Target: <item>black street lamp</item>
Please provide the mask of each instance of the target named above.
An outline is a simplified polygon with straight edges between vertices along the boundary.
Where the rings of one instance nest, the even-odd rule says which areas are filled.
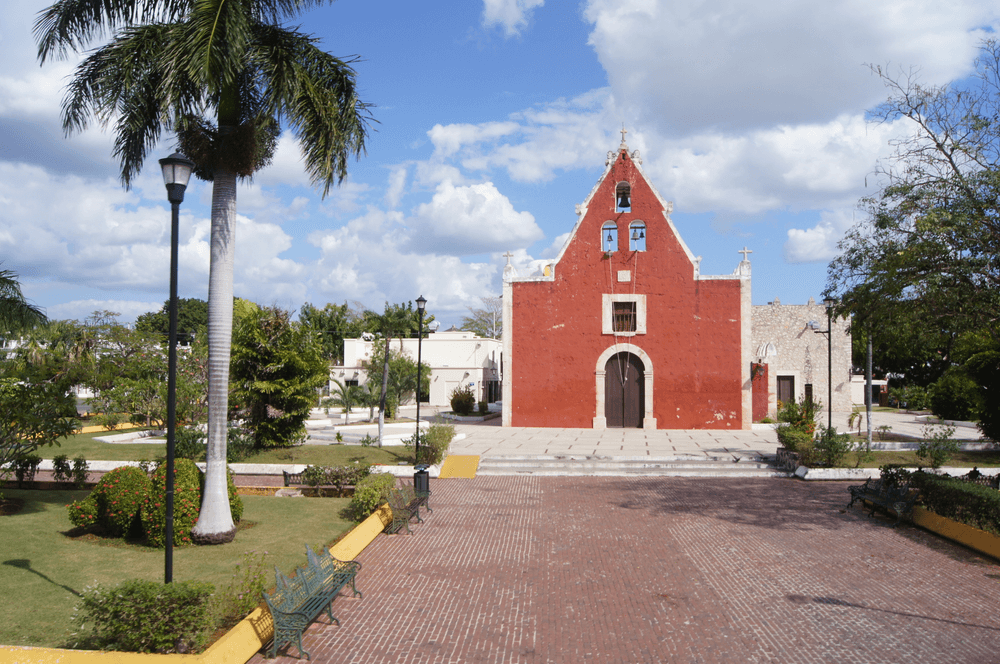
[[[194,164],[177,151],[168,157],[159,160],[172,209],[171,230],[170,292],[167,424],[166,510],[165,537],[165,583],[172,583],[172,573],[174,474],[176,389],[177,360],[176,356],[177,334],[177,293],[179,210]]]
[[[416,301],[418,313],[418,351],[416,397],[415,467],[414,482],[414,489],[417,494],[429,495],[429,476],[426,469],[426,465],[420,463],[420,405],[422,346],[422,323],[427,300],[421,295]]]
[[[817,333],[826,335],[828,340],[828,428],[828,432],[832,430],[832,331],[832,320],[833,308],[838,301],[830,297],[824,299],[828,321],[828,327],[826,331],[818,330],[813,330]]]

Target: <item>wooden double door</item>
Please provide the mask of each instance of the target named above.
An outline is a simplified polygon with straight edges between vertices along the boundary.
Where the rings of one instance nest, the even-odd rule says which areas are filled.
[[[610,428],[642,428],[643,422],[645,399],[644,390],[644,368],[640,359],[634,354],[627,352],[620,352],[610,358],[605,365],[605,410],[606,426]]]

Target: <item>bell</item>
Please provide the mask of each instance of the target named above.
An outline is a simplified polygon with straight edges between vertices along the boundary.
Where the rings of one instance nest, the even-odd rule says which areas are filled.
[[[618,208],[621,209],[630,208],[630,200],[628,192],[622,192],[618,198]]]
[[[609,233],[607,237],[607,242],[609,246],[614,242],[614,239],[612,234],[609,230]]]

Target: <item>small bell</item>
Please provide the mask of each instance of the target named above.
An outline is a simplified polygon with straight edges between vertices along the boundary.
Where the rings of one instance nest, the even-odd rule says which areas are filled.
[[[618,205],[617,203],[619,209],[631,208],[629,195],[627,191],[624,191],[619,194],[618,199]]]

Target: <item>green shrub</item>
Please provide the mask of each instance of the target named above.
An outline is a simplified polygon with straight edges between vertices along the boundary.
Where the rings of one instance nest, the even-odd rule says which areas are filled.
[[[33,481],[41,460],[39,456],[32,454],[21,456],[14,460],[12,464],[17,481],[19,485],[24,483]]]
[[[928,404],[934,414],[941,419],[950,420],[976,420],[983,404],[979,384],[960,367],[951,367],[938,380],[928,388]]]
[[[319,466],[309,465],[303,472],[303,482],[312,487],[322,496],[320,486],[333,486],[337,495],[341,495],[346,486],[355,485],[370,474],[370,465],[353,464],[341,466]]]
[[[913,385],[908,385],[889,389],[889,394],[890,402],[898,407],[913,410],[922,410],[926,408],[928,401],[927,390],[921,386]]]
[[[822,406],[820,402],[808,400],[804,401],[800,404],[793,400],[780,404],[777,416],[778,421],[782,423],[786,423],[793,428],[808,432],[811,438],[816,426],[815,421],[816,414],[821,410]]]
[[[83,645],[116,651],[155,653],[191,652],[201,647],[211,626],[208,612],[209,600],[215,587],[205,582],[176,582],[169,584],[139,580],[128,580],[112,588],[94,587],[86,589],[77,608],[77,617],[81,628],[89,628],[90,634]]]
[[[951,438],[955,432],[955,428],[950,426],[925,425],[922,430],[923,438],[919,443],[916,455],[935,469],[939,468],[953,456],[959,450],[958,443]]]
[[[241,562],[236,566],[228,586],[214,595],[211,602],[210,612],[215,629],[228,629],[234,626],[261,604],[262,593],[267,589],[269,572],[265,563],[267,552],[259,555],[254,551],[247,551],[242,554]]]
[[[478,401],[478,411],[480,415],[484,415],[488,414],[489,410],[488,403],[485,401]]]
[[[919,489],[918,504],[936,514],[1000,536],[1000,492],[994,489],[956,478],[921,472],[915,472],[910,475],[912,486]]]
[[[140,534],[139,521],[142,506],[148,497],[150,488],[150,480],[141,469],[133,466],[122,466],[105,474],[86,499],[72,503],[67,507],[70,520],[75,526],[82,527],[99,526],[105,535],[111,537],[134,536]]]
[[[197,427],[182,427],[175,430],[174,439],[174,453],[175,459],[189,459],[196,462],[203,462],[206,457],[207,446],[205,441],[206,437],[206,433]]]
[[[395,486],[395,477],[386,473],[372,473],[357,483],[351,502],[348,507],[350,517],[357,521],[362,521],[377,510],[382,504],[386,503],[389,489]]]
[[[56,482],[69,482],[72,478],[72,467],[69,460],[68,455],[62,454],[54,457],[53,460],[53,476]]]
[[[461,416],[467,416],[472,414],[476,404],[476,398],[471,386],[466,385],[457,387],[454,389],[450,397],[450,403],[453,412]]]
[[[435,423],[430,426],[427,431],[420,431],[420,457],[415,463],[434,465],[441,463],[445,456],[455,433],[454,425],[447,423]],[[414,435],[403,441],[409,452],[414,448]]]
[[[81,455],[73,458],[73,465],[72,474],[74,485],[78,488],[83,488],[87,482],[89,467],[87,460]]]
[[[190,533],[198,518],[201,500],[201,474],[194,462],[189,459],[175,459],[173,518],[174,546],[184,546],[192,543]],[[161,463],[154,472],[150,491],[142,509],[142,523],[150,545],[164,548],[166,540],[166,502],[165,493],[166,463]]]
[[[813,447],[816,454],[823,463],[833,467],[840,466],[852,448],[852,445],[849,434],[838,434],[834,428],[824,428],[822,434],[814,440]]]
[[[73,502],[67,506],[68,514],[71,523],[75,526],[85,528],[95,526],[98,521],[98,511],[96,502],[92,496],[89,496],[82,500]]]
[[[786,423],[777,427],[776,432],[780,444],[790,451],[802,454],[807,450],[811,450],[812,446],[812,433]]]
[[[227,463],[238,463],[252,456],[256,450],[255,445],[255,441],[253,432],[229,422],[227,437]]]

